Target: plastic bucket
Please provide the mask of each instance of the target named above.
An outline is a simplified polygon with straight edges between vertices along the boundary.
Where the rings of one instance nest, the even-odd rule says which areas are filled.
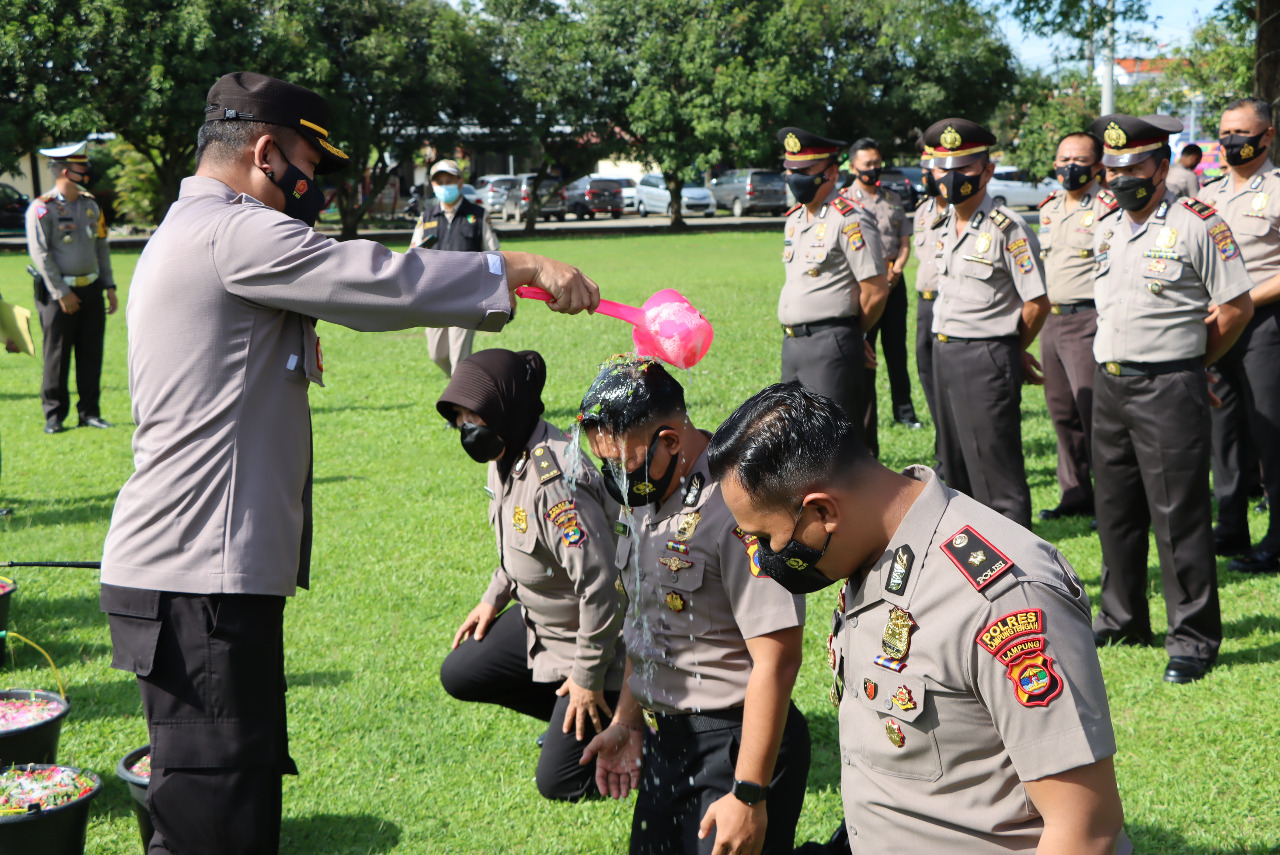
[[[55,764],[58,743],[62,724],[70,709],[70,703],[57,694],[35,690],[9,689],[0,691],[0,700],[15,700],[36,699],[52,701],[60,704],[63,709],[51,718],[27,726],[0,732],[0,769],[15,765],[38,764]]]
[[[96,774],[83,770],[73,770],[92,779],[94,786],[88,794],[71,802],[47,809],[27,813],[0,815],[0,853],[40,853],[44,855],[83,855],[84,851],[90,803],[101,791],[102,783]],[[34,764],[35,769],[49,768],[49,764]]]
[[[117,764],[116,775],[127,784],[133,802],[132,806],[138,824],[143,852],[146,852],[154,831],[146,801],[149,783],[149,778],[135,774],[129,769],[150,751],[150,745],[145,745],[126,754]]]
[[[10,579],[0,576],[0,585],[5,585],[9,588],[0,594],[0,630],[7,631],[7,625],[10,607],[11,599],[17,588],[17,583]],[[0,635],[0,663],[2,663],[6,649],[6,636]]]

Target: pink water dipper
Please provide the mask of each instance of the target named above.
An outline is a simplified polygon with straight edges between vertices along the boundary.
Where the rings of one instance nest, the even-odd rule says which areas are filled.
[[[709,350],[714,336],[711,324],[684,296],[674,289],[663,289],[650,297],[640,308],[604,299],[600,300],[597,312],[633,324],[633,339],[638,355],[658,358],[680,368],[688,369],[697,364]],[[544,289],[522,285],[515,290],[519,297],[547,302],[554,298]]]

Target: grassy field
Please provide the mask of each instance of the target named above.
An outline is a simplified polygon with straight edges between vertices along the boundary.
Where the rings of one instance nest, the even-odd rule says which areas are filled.
[[[316,537],[311,592],[302,592],[286,610],[291,748],[303,774],[286,782],[283,850],[292,853],[625,853],[631,803],[550,804],[539,797],[532,781],[541,724],[507,711],[452,702],[439,687],[438,670],[455,628],[484,590],[495,555],[485,516],[484,469],[468,459],[433,408],[445,380],[427,357],[421,331],[368,335],[322,324],[328,387],[314,392]],[[1259,853],[1280,851],[1280,711],[1280,578],[1248,578],[1224,571],[1220,582],[1226,638],[1219,665],[1203,682],[1182,688],[1161,683],[1162,649],[1111,648],[1101,653],[1119,748],[1116,764],[1130,833],[1141,853]],[[511,245],[577,263],[600,283],[607,296],[637,304],[660,287],[681,289],[714,322],[718,338],[705,362],[683,376],[696,424],[713,429],[742,399],[778,377],[780,336],[773,318],[780,279],[778,235],[737,234],[522,241]],[[102,415],[120,425],[110,432],[82,429],[51,437],[42,433],[37,360],[0,356],[1,505],[15,507],[13,519],[0,523],[0,560],[97,560],[116,493],[132,470],[123,313],[109,319]],[[135,853],[140,850],[127,791],[112,773],[118,758],[147,739],[133,677],[108,668],[110,644],[93,570],[19,569],[9,627],[46,647],[62,670],[74,708],[63,729],[59,761],[92,769],[109,780],[92,810],[89,853]],[[563,318],[529,304],[506,333],[478,336],[478,347],[537,348],[548,360],[547,418],[567,426],[601,359],[631,347],[628,327],[603,317]],[[829,675],[822,655],[834,592],[811,596],[805,662],[795,695],[813,731],[814,759],[798,840],[825,839],[840,819],[836,717],[826,697]],[[1026,389],[1023,437],[1035,509],[1056,505],[1053,434],[1039,389]],[[1036,531],[1062,548],[1097,602],[1100,552],[1086,520],[1037,524]],[[882,459],[895,468],[931,459],[932,432],[888,425],[887,382],[881,371]],[[54,689],[54,677],[35,650],[12,641],[3,685]],[[31,306],[24,256],[3,255],[0,274],[6,298]],[[123,297],[138,253],[118,253],[113,258]],[[1164,613],[1153,545],[1151,605],[1158,634]],[[916,385],[916,410],[927,420],[923,397]]]

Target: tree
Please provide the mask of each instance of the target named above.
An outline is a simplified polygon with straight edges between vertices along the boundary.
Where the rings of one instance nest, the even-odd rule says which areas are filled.
[[[1109,15],[1113,14],[1115,23],[1129,22],[1135,24],[1147,21],[1147,0],[1081,0],[1016,0],[1011,13],[1029,33],[1043,37],[1065,36],[1079,44],[1075,57],[1085,60],[1085,73],[1092,74],[1095,63],[1095,54],[1107,27]],[[1136,31],[1125,36],[1127,41],[1142,40],[1142,36]],[[1113,11],[1109,11],[1108,5],[1112,5]]]
[[[1020,87],[1021,98],[1004,115],[1000,134],[1010,161],[1034,177],[1051,174],[1059,141],[1069,133],[1086,131],[1099,114],[1100,96],[1099,88],[1093,80],[1077,74],[1070,74],[1055,83],[1042,75],[1034,75],[1034,81]]]

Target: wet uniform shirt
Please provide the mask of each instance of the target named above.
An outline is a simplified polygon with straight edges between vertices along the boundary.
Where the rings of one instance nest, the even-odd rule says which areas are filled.
[[[1006,208],[995,206],[987,195],[957,235],[955,215],[951,216],[941,234],[941,246],[934,252],[940,286],[940,296],[934,310],[933,333],[959,338],[986,339],[1017,335],[1023,304],[1044,295],[1045,289],[1039,258],[1039,241],[1018,216]]]
[[[724,503],[718,485],[710,479],[705,451],[697,460],[683,486],[658,507],[636,509],[633,524],[623,518],[616,559],[625,589],[625,640],[632,666],[631,691],[643,708],[661,713],[709,712],[743,705],[752,662],[744,640],[804,624],[804,598],[792,595],[767,577],[755,575],[755,538],[743,534]]]
[[[1093,641],[1088,597],[1071,567],[1053,546],[974,500],[944,486],[927,466],[912,466],[903,473],[927,484],[891,538],[889,548],[858,588],[845,587],[835,621],[843,659],[837,662],[844,686],[839,712],[843,802],[853,852],[881,852],[886,841],[911,841],[911,850],[936,854],[1034,851],[1044,826],[1021,783],[1092,764],[1117,752],[1105,689]]]
[[[26,213],[26,227],[28,251],[52,298],[56,300],[68,295],[77,283],[64,281],[64,277],[88,277],[96,274],[96,282],[105,288],[114,287],[107,230],[101,208],[93,196],[83,190],[76,201],[68,201],[55,189],[36,198],[29,206]],[[79,285],[92,284],[86,280]]]
[[[1040,257],[1044,263],[1046,289],[1051,304],[1070,304],[1094,300],[1094,239],[1101,217],[1119,207],[1109,191],[1093,187],[1077,201],[1072,201],[1065,191],[1056,191],[1041,203],[1039,210],[1039,227]]]
[[[869,210],[875,219],[886,262],[896,259],[902,240],[912,234],[912,223],[908,221],[902,201],[898,194],[891,190],[877,188],[876,193],[866,193],[855,184],[845,190],[842,195]]]
[[[938,290],[938,273],[936,263],[936,253],[942,248],[943,230],[950,219],[948,215],[952,208],[941,209],[935,197],[930,197],[914,212],[913,227],[913,242],[918,263],[915,281],[916,290],[925,295],[927,299],[936,299]]]
[[[1155,363],[1202,357],[1206,352],[1208,335],[1205,321],[1210,303],[1221,305],[1249,291],[1252,285],[1230,227],[1205,203],[1192,200],[1178,201],[1168,192],[1158,207],[1136,230],[1127,214],[1119,210],[1101,219],[1095,242],[1098,331],[1094,343],[1094,357],[1099,363],[1116,362]]]
[[[1280,272],[1280,171],[1268,159],[1252,177],[1237,190],[1230,175],[1208,182],[1200,191],[1198,198],[1215,207],[1220,217],[1228,224],[1240,250],[1243,261],[1254,285],[1260,285]]]
[[[500,561],[482,601],[502,610],[513,598],[522,605],[527,632],[528,660],[535,682],[554,682],[569,677],[588,690],[620,689],[624,665],[620,635],[622,621],[610,521],[616,506],[605,494],[599,473],[562,432],[543,420],[533,433],[520,460],[515,463],[505,484],[500,477],[495,463],[488,466],[489,519],[495,533]],[[568,459],[576,464],[572,488],[564,471]]]
[[[866,210],[834,193],[812,219],[804,205],[797,206],[787,216],[784,229],[785,236],[782,257],[785,279],[779,302],[778,317],[780,324],[787,325],[856,317],[860,312],[860,282],[885,273],[885,254],[874,220]]]

